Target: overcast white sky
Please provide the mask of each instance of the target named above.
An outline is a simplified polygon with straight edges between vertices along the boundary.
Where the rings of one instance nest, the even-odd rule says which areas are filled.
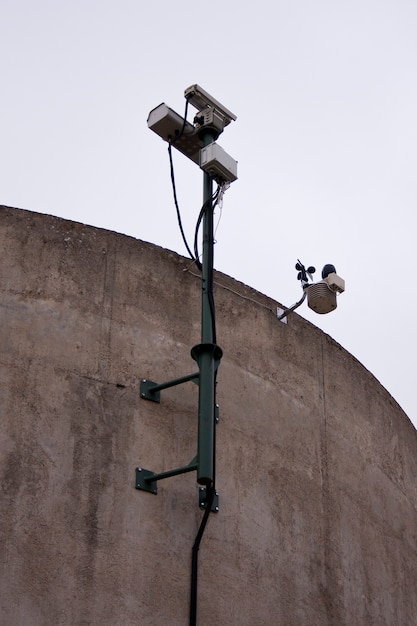
[[[361,361],[380,380],[417,426],[416,385],[416,265],[415,240],[417,197],[417,3],[413,0],[259,0],[253,3],[230,0],[213,0],[209,3],[89,0],[0,0],[1,115],[0,120],[0,204],[51,214],[120,232],[186,254],[177,225],[171,190],[166,144],[146,127],[148,112],[163,101],[181,114],[184,110],[183,90],[197,82],[239,117],[219,139],[219,144],[239,162],[239,179],[228,190],[216,236],[215,267],[289,306],[302,295],[294,267],[297,258],[320,269],[327,262],[333,263],[347,284],[336,311],[321,317],[304,306],[298,312],[325,331]],[[202,176],[199,168],[177,152],[174,156],[178,194],[186,232],[191,242],[202,199]]]

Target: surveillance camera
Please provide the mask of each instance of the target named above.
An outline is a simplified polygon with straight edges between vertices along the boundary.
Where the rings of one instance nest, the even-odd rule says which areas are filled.
[[[237,162],[233,159],[219,146],[214,141],[223,131],[224,127],[237,117],[217,101],[198,85],[193,85],[185,90],[185,99],[198,109],[193,125],[186,120],[186,116],[182,117],[164,103],[153,109],[149,114],[147,122],[149,128],[203,169],[207,173],[211,175],[219,184],[232,182],[237,179]],[[212,144],[206,145],[206,138],[204,129],[210,129],[211,133]]]
[[[184,95],[188,102],[200,112],[202,112],[208,108],[215,110],[217,114],[221,116],[224,126],[226,126],[232,121],[234,121],[238,118],[233,113],[221,104],[197,84],[189,87],[184,91]]]
[[[197,164],[199,164],[200,156],[200,151],[204,146],[203,142],[198,136],[193,125],[186,121],[177,113],[164,103],[150,111],[147,122],[148,127],[166,141],[172,142],[176,149],[177,149]]]

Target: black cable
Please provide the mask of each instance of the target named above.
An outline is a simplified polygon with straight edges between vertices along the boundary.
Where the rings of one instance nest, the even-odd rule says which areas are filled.
[[[170,143],[173,144],[183,135],[185,129],[187,118],[187,116],[189,101],[186,99],[185,109],[183,119],[183,123],[182,127],[180,131]]]
[[[191,251],[188,245],[183,228],[182,223],[180,211],[177,198],[174,171],[172,155],[172,148],[173,142],[168,142],[168,150],[170,165],[171,178],[174,200],[175,205],[177,214],[177,219],[180,230],[184,244],[191,259],[195,260],[194,256]]]
[[[200,545],[208,519],[214,499],[215,493],[214,486],[206,490],[207,495],[206,504],[206,508],[199,528],[192,548],[191,586],[190,605],[190,626],[196,626],[197,606],[198,569],[198,553]]]
[[[198,553],[201,542],[213,504],[216,493],[216,414],[214,413],[213,418],[214,422],[213,445],[213,483],[211,487],[206,489],[206,506],[203,517],[192,548],[191,586],[190,601],[190,619],[189,626],[196,626],[197,606],[198,574]],[[216,400],[216,388],[217,370],[215,376],[215,395],[214,400],[215,412],[217,407]]]
[[[198,242],[198,236],[201,223],[205,213],[206,209],[207,202],[206,201],[201,209],[198,217],[195,230],[194,241],[194,254],[195,262],[197,266],[200,271],[202,270],[202,265],[199,259]]]
[[[208,279],[208,287],[207,285],[208,299],[211,315],[212,331],[212,342],[216,345],[216,323],[215,306],[213,288],[213,270]]]
[[[219,184],[211,199],[206,201],[203,205],[200,211],[197,221],[195,230],[194,241],[194,255],[196,263],[201,271],[201,263],[199,260],[200,255],[198,249],[198,236],[200,227],[205,213],[211,204],[213,210],[218,202],[220,195],[221,187]]]
[[[206,487],[206,508],[192,548],[191,582],[190,599],[190,626],[196,626],[197,610],[198,570],[198,555],[199,549],[216,493],[216,408],[217,406],[216,401],[217,369],[214,375],[214,413],[212,417],[214,421],[213,438],[213,481],[211,487]],[[215,313],[213,289],[213,271],[209,274],[207,290],[211,314],[213,343],[216,343],[216,330]],[[207,206],[203,207],[200,216],[207,208]],[[216,196],[216,202],[218,197],[218,192]]]
[[[220,199],[221,186],[219,184],[211,199],[207,200],[203,205],[200,211],[196,225],[194,241],[194,251],[195,263],[201,272],[202,267],[201,263],[199,260],[198,241],[198,237],[200,226],[205,214],[210,207],[214,209]],[[216,329],[215,308],[213,290],[213,272],[208,276],[207,293],[211,316],[212,332],[212,339],[213,343],[216,343]],[[213,266],[211,262],[209,266]]]
[[[178,223],[184,244],[191,259],[195,260],[195,259],[187,242],[185,234],[183,229],[181,216],[177,196],[173,162],[172,153],[172,147],[175,143],[183,134],[185,129],[188,107],[188,100],[186,100],[185,109],[183,120],[183,124],[181,129],[179,133],[173,138],[170,137],[168,141],[168,150],[170,166],[170,171],[173,193],[174,201],[176,209]]]
[[[212,270],[208,277],[208,284],[207,288],[209,305],[210,307],[212,327],[212,340],[215,345],[217,343],[216,334],[216,322],[215,305],[213,289],[214,289],[213,280],[213,276],[214,272]],[[213,200],[212,209],[214,209],[218,202],[220,197],[221,191],[221,185],[218,185],[216,191],[213,195]],[[213,262],[210,263],[211,267],[213,266]],[[214,239],[213,242],[214,245]]]

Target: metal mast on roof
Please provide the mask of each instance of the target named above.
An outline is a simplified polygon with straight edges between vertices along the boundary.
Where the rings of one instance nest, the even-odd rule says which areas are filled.
[[[201,343],[192,348],[191,355],[198,365],[198,372],[160,384],[143,378],[140,387],[140,398],[160,402],[160,393],[163,389],[192,380],[198,382],[199,388],[197,454],[187,466],[159,473],[142,468],[136,469],[136,488],[156,494],[158,480],[192,471],[197,471],[197,482],[204,487],[200,490],[200,506],[218,512],[218,495],[214,493],[215,479],[215,431],[216,413],[215,390],[217,372],[223,352],[216,342],[216,335],[213,290],[213,268],[214,246],[213,219],[213,180],[223,187],[237,179],[237,163],[215,141],[230,122],[236,120],[236,116],[217,101],[198,85],[192,85],[184,93],[187,102],[198,109],[192,124],[163,103],[151,111],[148,118],[148,126],[162,138],[200,166],[203,171],[203,198],[202,219],[203,229],[202,264],[196,259],[202,270],[201,337]]]

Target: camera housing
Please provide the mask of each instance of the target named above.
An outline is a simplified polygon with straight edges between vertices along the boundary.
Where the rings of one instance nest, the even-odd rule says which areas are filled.
[[[164,103],[152,109],[148,116],[148,127],[199,166],[215,180],[220,184],[234,182],[237,178],[237,162],[230,156],[214,141],[205,146],[204,129],[210,129],[213,138],[217,138],[223,131],[224,127],[232,121],[236,120],[236,116],[198,85],[193,85],[185,90],[185,97],[198,111],[192,124]]]
[[[237,162],[220,147],[217,143],[214,142],[202,148],[200,152],[200,168],[208,173],[220,184],[226,182],[230,183],[235,181],[237,178]]]
[[[223,127],[227,126],[231,121],[235,121],[238,118],[228,109],[197,84],[195,84],[185,89],[184,94],[187,101],[201,113],[204,112],[206,116],[210,112],[205,110],[210,109],[214,113],[222,119]]]
[[[204,146],[203,142],[199,137],[193,125],[187,121],[183,124],[185,119],[164,103],[150,111],[147,122],[149,127],[164,140],[170,142],[181,152],[186,156],[199,165],[200,155],[200,150]]]

